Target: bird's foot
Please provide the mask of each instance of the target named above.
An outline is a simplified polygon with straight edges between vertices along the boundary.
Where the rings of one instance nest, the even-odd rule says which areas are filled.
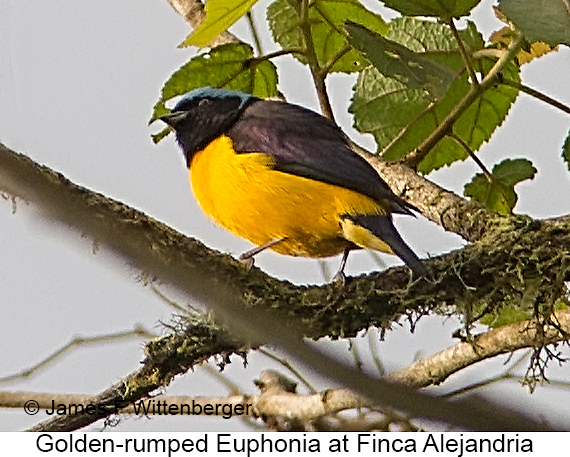
[[[342,287],[344,287],[344,286],[346,282],[346,277],[343,271],[338,271],[334,276],[331,282]]]
[[[251,270],[254,265],[254,260],[253,256],[249,255],[248,256],[246,252],[238,257],[238,261],[243,264],[247,271]]]

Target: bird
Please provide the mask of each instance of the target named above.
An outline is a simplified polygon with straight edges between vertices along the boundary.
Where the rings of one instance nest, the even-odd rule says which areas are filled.
[[[392,213],[412,214],[416,208],[396,195],[368,162],[351,148],[349,139],[335,123],[312,110],[280,100],[261,98],[239,91],[201,86],[184,94],[169,113],[160,117],[175,133],[176,139],[184,154],[194,194],[203,211],[222,227],[253,243],[255,247],[242,254],[239,259],[252,265],[254,256],[267,249],[286,255],[321,258],[342,254],[341,262],[334,280],[345,280],[344,270],[349,253],[356,249],[370,249],[398,255],[417,277],[429,277],[427,268],[400,236],[392,221]]]

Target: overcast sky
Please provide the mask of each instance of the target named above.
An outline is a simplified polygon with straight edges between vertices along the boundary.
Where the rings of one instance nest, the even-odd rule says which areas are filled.
[[[194,202],[182,156],[171,137],[155,146],[149,138],[159,127],[146,125],[165,79],[191,57],[193,50],[176,48],[190,30],[165,0],[53,0],[40,2],[28,0],[0,0],[0,142],[64,174],[76,183],[133,206],[220,251],[238,254],[252,246],[209,223]],[[168,322],[172,311],[138,280],[136,271],[112,259],[101,249],[94,255],[91,240],[41,219],[32,207],[18,201],[14,215],[11,202],[0,200],[0,306],[4,317],[0,321],[0,378],[33,365],[77,335],[90,336],[126,330],[139,323],[161,333],[160,321]],[[489,168],[506,157],[528,157],[539,170],[536,178],[517,187],[520,199],[515,211],[543,218],[570,213],[570,175],[560,159],[561,147],[570,125],[569,117],[521,94],[504,126],[482,150],[480,156]],[[54,392],[97,393],[138,367],[142,354],[143,339],[78,349],[31,379],[0,386],[0,389]],[[412,336],[406,327],[391,333],[380,349],[390,368],[407,365],[421,348],[424,355],[452,344],[449,334],[460,325],[454,320],[425,319]],[[523,76],[525,83],[570,105],[570,51],[565,48],[524,67]],[[395,223],[420,257],[435,255],[462,246],[461,240],[425,220],[401,217]],[[317,261],[262,253],[256,263],[268,273],[303,284],[324,281]],[[318,105],[307,70],[286,56],[277,61],[282,74],[280,87],[289,100],[317,110]],[[186,430],[190,427],[240,429],[240,423],[204,418],[125,419],[119,430]],[[336,116],[347,133],[362,145],[373,147],[370,137],[361,137],[351,129],[352,120],[347,113],[353,77],[337,74],[330,79],[330,90]],[[226,391],[200,369],[173,384],[168,393],[202,395],[222,394]],[[432,174],[430,178],[459,193],[477,169],[473,163],[465,162]],[[0,430],[18,430],[46,417],[42,413],[30,418],[21,412],[0,410]],[[261,356],[251,355],[252,363],[244,375],[241,362],[234,363],[226,370],[231,378],[251,380],[270,364]],[[546,387],[529,399],[536,405],[545,403],[548,413],[562,418],[565,407]],[[351,255],[346,273],[353,274],[378,268],[366,251]],[[477,9],[475,17],[486,36],[501,25],[491,15],[487,0]],[[499,396],[520,399],[524,392],[512,385],[494,388]],[[481,376],[481,369],[473,368],[449,384],[458,386],[469,377]],[[257,4],[255,13],[262,28],[267,0]],[[351,360],[344,341],[335,346],[340,358]],[[249,39],[247,28],[241,23],[234,28],[239,37]],[[552,366],[551,377],[568,376],[570,371]],[[273,47],[266,32],[263,39],[267,50]],[[381,256],[389,264],[399,264],[399,259]],[[504,359],[492,363],[486,370],[499,368]],[[256,392],[249,381],[242,382],[248,392]],[[339,259],[332,259],[330,269],[335,271]]]

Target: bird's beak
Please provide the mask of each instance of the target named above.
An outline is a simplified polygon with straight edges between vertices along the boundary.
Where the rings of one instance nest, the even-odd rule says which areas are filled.
[[[159,118],[161,120],[171,127],[175,129],[186,117],[188,113],[185,111],[176,111],[168,114],[164,115]]]

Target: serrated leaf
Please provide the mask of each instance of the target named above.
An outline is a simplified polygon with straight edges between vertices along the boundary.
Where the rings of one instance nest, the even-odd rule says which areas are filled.
[[[564,161],[565,161],[569,171],[570,171],[570,130],[563,146],[562,157]]]
[[[247,13],[258,0],[208,0],[205,5],[206,19],[181,43],[180,47],[193,46],[204,47],[211,43],[214,39],[227,29],[240,18]]]
[[[310,28],[316,55],[319,65],[323,67],[334,61],[328,72],[343,72],[348,73],[362,70],[370,63],[355,50],[351,49],[346,52],[347,45],[346,33],[343,27],[344,23],[347,19],[351,20],[381,34],[385,34],[388,29],[386,22],[378,15],[368,10],[358,0],[315,0],[309,4],[309,16]],[[301,11],[298,3],[285,0],[277,0],[267,8],[267,19],[274,39],[284,49],[298,48],[304,49],[305,43],[301,29]],[[303,63],[307,63],[305,57],[298,54],[293,55]]]
[[[481,173],[476,175],[465,187],[463,194],[483,204],[489,209],[503,215],[511,214],[518,198],[514,190],[514,186],[523,180],[533,179],[537,171],[530,161],[526,159],[506,159],[494,167],[492,172],[490,178]]]
[[[206,53],[194,57],[173,74],[164,85],[161,91],[161,95],[154,108],[149,124],[170,111],[164,106],[167,101],[174,97],[181,95],[192,89],[207,86],[219,88],[223,87],[253,94],[262,98],[272,97],[278,95],[276,67],[270,62],[253,60],[253,51],[250,46],[242,43],[232,43],[219,46]]]
[[[446,92],[454,77],[455,72],[448,67],[439,64],[419,53],[413,52],[407,47],[385,38],[381,35],[369,30],[358,24],[349,21],[345,23],[345,27],[349,34],[349,43],[354,47],[364,53],[373,66],[379,70],[384,76],[395,79],[409,89],[422,89],[429,93],[434,99],[442,97]]]
[[[517,197],[513,189],[503,185],[499,182],[489,181],[487,177],[481,173],[475,175],[471,182],[464,186],[464,195],[472,198],[472,199],[481,203],[488,209],[503,215],[511,214],[513,208],[516,203]]]
[[[499,85],[487,91],[478,99],[457,119],[452,129],[453,133],[462,139],[473,151],[477,151],[484,142],[488,141],[497,127],[501,125],[518,94],[518,90],[509,86]],[[449,165],[454,160],[467,158],[467,154],[459,144],[455,143],[451,145],[451,141],[440,141],[428,154],[418,166],[418,171],[426,174],[445,165]],[[469,89],[466,75],[457,81],[457,86],[453,85],[447,95],[435,109],[434,112],[447,115],[451,110],[465,95]],[[493,59],[484,59],[474,63],[475,70],[484,75],[488,73],[495,63]],[[519,70],[518,66],[512,63],[505,67],[503,75],[516,81],[520,81]],[[448,101],[453,104],[445,110],[445,105]]]
[[[354,115],[355,127],[361,132],[374,134],[379,150],[388,161],[400,159],[419,145],[471,89],[461,56],[452,32],[444,25],[412,18],[398,18],[392,22],[387,38],[400,43],[417,52],[423,52],[425,56],[455,72],[455,78],[444,96],[437,100],[426,97],[424,92],[418,89],[409,89],[399,82],[387,77],[370,67],[359,73],[350,110]],[[453,127],[453,133],[461,138],[473,150],[477,150],[483,142],[488,140],[497,126],[501,124],[518,93],[516,89],[506,86],[498,86],[489,90],[466,110]],[[469,156],[455,140],[444,138],[430,152],[419,165],[418,170],[425,174],[433,170]],[[468,23],[468,27],[460,32],[470,54],[484,47],[484,42],[472,23]],[[496,61],[488,57],[474,61],[475,70],[485,75]],[[518,68],[515,64],[505,67],[504,76],[519,81]]]
[[[515,24],[530,41],[541,41],[553,46],[560,44],[565,44],[570,46],[570,8],[567,0],[500,0],[499,7],[501,10],[511,22]]]
[[[533,179],[537,171],[530,160],[525,159],[506,159],[493,168],[492,174],[495,179],[507,186],[513,187],[518,183],[525,180]]]
[[[470,11],[482,0],[381,0],[385,5],[390,8],[400,12],[404,15],[411,16],[426,16],[439,17],[445,20],[451,18],[469,15]]]

